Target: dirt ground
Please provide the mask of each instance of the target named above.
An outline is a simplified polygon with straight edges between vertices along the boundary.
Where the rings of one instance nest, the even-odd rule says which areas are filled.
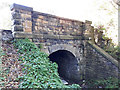
[[[22,76],[23,75],[22,72],[23,65],[22,64],[19,60],[18,62],[19,54],[17,52],[18,50],[14,48],[13,44],[7,43],[2,42],[2,49],[4,54],[1,58],[1,63],[2,61],[1,65],[2,71],[1,69],[0,77],[1,79],[0,84],[0,88],[18,88],[18,83],[19,85],[18,79],[17,81],[18,76]]]

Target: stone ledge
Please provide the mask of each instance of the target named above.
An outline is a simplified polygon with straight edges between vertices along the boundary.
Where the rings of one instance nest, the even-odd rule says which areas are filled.
[[[46,39],[59,39],[59,35],[46,34],[46,36],[44,33],[43,38]]]
[[[95,49],[101,54],[109,60],[120,69],[120,67],[119,62],[115,59],[102,49],[96,45],[89,41],[88,42],[89,46],[90,45]]]
[[[16,12],[17,13],[12,13],[12,20],[17,19],[21,19],[21,14],[20,14]]]
[[[77,36],[65,35],[59,35],[59,39],[82,39],[82,36]]]
[[[37,38],[43,38],[43,35],[37,34],[24,33],[14,33],[14,37],[17,38],[30,38],[28,39]]]
[[[27,33],[19,32],[15,32],[14,35],[15,38],[37,38],[50,39],[62,39],[75,40],[80,40],[84,38],[82,36],[78,36],[64,35],[59,35],[45,34],[35,34]]]
[[[23,32],[23,26],[21,25],[13,25],[12,27],[12,31],[19,31]]]
[[[85,20],[86,25],[87,24],[90,24],[91,26],[92,22],[92,21]]]
[[[80,39],[81,41],[82,37],[83,36],[77,36],[65,35],[54,35],[46,34],[48,35],[43,35],[43,38],[46,39],[63,39],[67,40],[65,39],[70,40],[74,40],[78,39],[79,40]]]
[[[15,8],[16,9],[21,9],[27,11],[33,11],[33,8],[22,5],[16,4],[14,2],[13,6],[12,4],[10,8],[11,10]]]

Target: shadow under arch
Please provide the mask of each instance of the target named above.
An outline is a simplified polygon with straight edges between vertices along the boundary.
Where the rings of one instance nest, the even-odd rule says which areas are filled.
[[[56,51],[50,54],[48,57],[50,60],[50,61],[55,62],[58,64],[58,72],[60,76],[61,77],[65,80],[69,82],[70,83],[79,83],[80,78],[79,67],[78,62],[76,58],[70,51],[64,50],[59,50],[57,51]]]

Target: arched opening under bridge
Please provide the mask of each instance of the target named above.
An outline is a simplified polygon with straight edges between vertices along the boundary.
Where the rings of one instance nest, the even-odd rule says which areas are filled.
[[[78,62],[76,58],[70,51],[64,50],[59,50],[57,51],[56,51],[50,54],[49,57],[50,61],[55,62],[58,64],[58,72],[60,76],[61,77],[65,80],[71,83],[78,83],[80,79],[79,66]]]

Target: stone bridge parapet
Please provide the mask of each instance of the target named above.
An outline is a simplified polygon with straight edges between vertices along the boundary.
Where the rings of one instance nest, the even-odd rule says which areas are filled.
[[[60,17],[53,15],[43,13],[39,12],[33,10],[33,8],[20,5],[16,4],[14,4],[11,6],[12,16],[12,20],[13,24],[12,26],[12,30],[14,33],[14,37],[19,38],[20,36],[20,38],[24,37],[33,38],[43,38],[50,37],[48,38],[54,37],[60,39],[70,39],[68,38],[73,39],[82,39],[78,37],[80,37],[84,38],[85,31],[86,29],[90,29],[92,23],[89,21],[84,22],[76,20],[69,19]]]

